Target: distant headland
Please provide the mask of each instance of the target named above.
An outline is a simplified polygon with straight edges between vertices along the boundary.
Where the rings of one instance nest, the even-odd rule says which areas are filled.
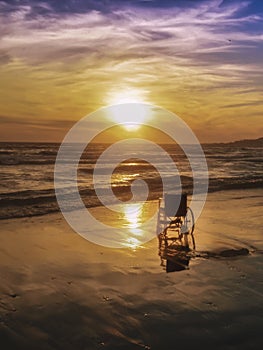
[[[212,143],[215,145],[221,145],[232,146],[230,145],[241,147],[263,147],[263,137],[259,137],[261,138],[253,139],[246,139],[229,142],[224,142],[226,143],[221,142],[217,143]]]

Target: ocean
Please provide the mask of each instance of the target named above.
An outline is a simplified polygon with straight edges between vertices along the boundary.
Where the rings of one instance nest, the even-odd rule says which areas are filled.
[[[54,188],[54,167],[58,150],[60,145],[49,143],[2,143],[0,150],[1,178],[0,191],[0,219],[6,219],[42,215],[59,211]],[[149,200],[158,199],[162,194],[163,188],[161,184],[164,176],[168,184],[168,190],[175,191],[176,176],[169,165],[165,163],[161,153],[154,151],[150,148],[133,144],[125,144],[122,148],[124,162],[116,165],[114,153],[98,170],[99,178],[98,184],[102,189],[107,186],[107,174],[112,171],[111,183],[114,194],[120,199],[125,201],[131,197],[130,185],[134,180],[142,179],[147,182],[149,189]],[[206,144],[202,146],[207,160],[209,172],[209,192],[232,189],[255,188],[262,188],[263,182],[262,176],[263,166],[263,151],[261,147],[243,147],[233,144]],[[78,189],[87,208],[102,205],[95,192],[93,182],[93,170],[98,158],[109,145],[103,144],[89,144],[80,160],[78,170]],[[161,145],[171,157],[177,166],[184,191],[191,193],[193,184],[191,168],[187,158],[178,145]],[[153,160],[152,164],[142,160],[147,152]],[[64,161],[70,163],[74,154],[69,148],[68,158]],[[70,189],[65,184],[64,193],[69,196],[70,203]],[[157,166],[162,168],[162,180],[157,170]],[[116,160],[120,155],[116,153]],[[111,197],[107,201],[111,203]]]

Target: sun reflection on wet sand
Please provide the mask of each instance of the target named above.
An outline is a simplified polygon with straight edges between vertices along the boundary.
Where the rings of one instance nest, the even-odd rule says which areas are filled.
[[[144,203],[133,203],[135,204],[126,205],[124,209],[124,219],[125,223],[124,224],[127,228],[128,230],[129,236],[124,244],[124,246],[126,246],[130,248],[135,249],[142,243],[139,239],[139,237],[143,237],[143,231],[140,227],[143,221],[143,211]]]
[[[143,207],[143,203],[133,203],[135,204],[126,205],[124,209],[124,218],[127,222],[127,227],[134,229],[138,228],[140,225],[142,221]]]
[[[137,239],[133,237],[129,237],[123,245],[134,250],[138,249],[138,246],[139,248],[142,242]]]
[[[99,207],[90,209],[91,214],[98,220],[106,225],[116,228],[116,236],[112,237],[113,241],[117,239],[120,246],[135,250],[140,247],[141,249],[145,242],[155,237],[156,227],[156,222],[157,218],[155,216],[158,209],[158,205],[157,201],[148,201],[144,202],[125,203],[111,206],[110,209],[103,207]],[[104,237],[107,237],[107,230],[104,229],[98,233]]]

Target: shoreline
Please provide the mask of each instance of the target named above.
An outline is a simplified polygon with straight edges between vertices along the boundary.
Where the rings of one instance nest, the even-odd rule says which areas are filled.
[[[246,184],[242,184],[242,189],[238,184],[236,188],[230,187],[223,188],[219,189],[208,189],[207,195],[225,192],[229,192],[255,191],[259,191],[263,188],[257,183],[256,185],[252,183],[248,183]],[[7,220],[14,220],[18,219],[39,217],[48,215],[59,214],[60,210],[57,204],[57,201],[55,201],[50,204],[57,206],[58,207],[49,212],[35,213],[31,215],[17,216],[17,215],[10,217],[0,217],[0,222],[3,222]],[[87,210],[91,210],[99,208],[104,208],[99,204],[93,204],[87,205],[89,204],[85,203]],[[148,199],[149,204],[151,202],[158,201],[158,198]],[[189,197],[191,197],[191,194],[189,194]],[[262,180],[262,184],[263,186],[263,182]],[[55,194],[54,197],[55,199]]]

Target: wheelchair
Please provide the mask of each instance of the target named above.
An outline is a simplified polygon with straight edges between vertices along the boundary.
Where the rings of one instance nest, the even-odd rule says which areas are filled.
[[[187,194],[165,194],[164,197],[159,199],[159,207],[157,225],[157,234],[159,241],[159,254],[163,267],[166,259],[166,270],[167,272],[183,270],[183,269],[188,268],[189,262],[192,255],[196,248],[194,233],[195,226],[194,215],[190,207],[187,206]]]

